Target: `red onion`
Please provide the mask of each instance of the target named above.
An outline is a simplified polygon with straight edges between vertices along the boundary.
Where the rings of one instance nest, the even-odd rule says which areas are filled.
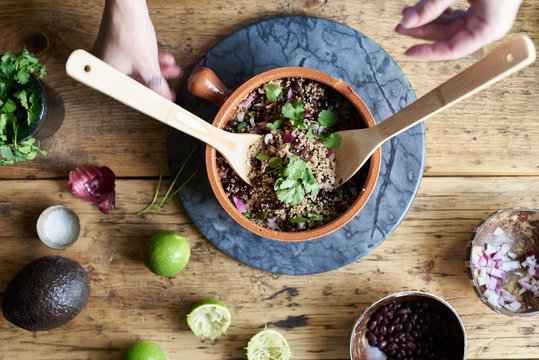
[[[332,152],[331,150],[327,153],[326,158],[330,158],[333,154],[333,151]]]
[[[533,292],[533,297],[539,297],[539,281],[534,277],[538,277],[539,269],[534,252],[527,252],[525,261],[521,262],[514,260],[517,256],[513,253],[509,251],[509,244],[505,243],[498,247],[488,245],[482,254],[474,254],[472,257],[472,262],[475,268],[479,270],[479,274],[476,276],[477,282],[480,286],[485,286],[486,290],[483,293],[488,302],[497,307],[502,306],[511,311],[516,311],[521,307],[521,303],[517,301],[517,298],[502,287],[499,281],[508,282],[506,277],[509,272],[521,277],[517,282],[522,287],[517,294],[521,295],[527,291]],[[522,267],[528,267],[526,276],[520,271],[514,271]],[[498,228],[493,232],[498,236],[503,236],[503,230]]]
[[[248,98],[241,103],[240,104],[241,107],[247,108],[251,103],[254,99],[254,97],[250,97]]]
[[[103,167],[77,168],[69,173],[69,183],[72,193],[79,198],[85,200],[85,201],[96,202],[99,210],[103,213],[108,214],[111,206],[115,208],[115,175],[110,168],[105,166]]]
[[[234,197],[233,196],[233,200],[235,204],[235,205],[240,212],[243,213],[247,211],[247,210],[243,202],[240,198]]]
[[[294,140],[294,136],[293,136],[289,134],[285,134],[283,137],[283,142],[285,143],[289,143],[293,141]]]

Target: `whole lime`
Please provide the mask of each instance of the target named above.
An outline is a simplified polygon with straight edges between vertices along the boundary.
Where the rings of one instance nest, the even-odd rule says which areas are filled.
[[[134,343],[128,348],[124,358],[126,360],[167,360],[166,356],[164,352],[160,346],[153,342],[149,341],[139,341]]]
[[[152,272],[160,276],[170,277],[175,275],[185,268],[190,258],[190,244],[188,238],[176,232],[170,231],[165,231],[154,234],[146,243],[144,250],[144,258],[145,266],[149,268]]]

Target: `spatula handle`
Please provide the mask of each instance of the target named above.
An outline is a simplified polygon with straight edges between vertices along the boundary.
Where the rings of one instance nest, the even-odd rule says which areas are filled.
[[[408,106],[390,117],[378,125],[380,138],[384,141],[419,123],[451,106],[534,62],[536,55],[535,48],[530,38],[525,35],[520,35],[510,40],[473,65],[442,84]]]
[[[74,51],[69,57],[66,64],[66,72],[73,78],[147,115],[213,146],[218,150],[222,149],[226,141],[219,136],[222,131],[160,95],[87,52],[79,49]]]

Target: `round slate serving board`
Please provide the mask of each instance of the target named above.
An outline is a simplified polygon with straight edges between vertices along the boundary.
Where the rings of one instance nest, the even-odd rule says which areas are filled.
[[[425,155],[425,128],[421,123],[382,145],[382,160],[380,176],[372,196],[358,215],[341,229],[325,237],[301,243],[284,243],[260,237],[242,228],[220,207],[210,187],[205,170],[204,155],[205,144],[172,128],[168,132],[168,158],[171,174],[176,174],[182,162],[195,145],[200,145],[180,177],[179,184],[197,168],[199,173],[178,195],[182,205],[200,231],[219,249],[236,260],[256,268],[270,272],[288,274],[310,274],[328,271],[349,264],[370,252],[390,235],[406,214],[417,192],[422,175]],[[382,48],[360,33],[344,25],[324,19],[308,17],[285,17],[267,20],[245,27],[227,37],[208,52],[197,65],[211,68],[229,88],[234,89],[253,76],[269,69],[285,66],[300,66],[313,68],[327,73],[348,83],[366,103],[378,123],[416,99],[413,89],[395,62]],[[184,85],[178,95],[178,104],[211,123],[218,110],[213,106],[191,96]]]

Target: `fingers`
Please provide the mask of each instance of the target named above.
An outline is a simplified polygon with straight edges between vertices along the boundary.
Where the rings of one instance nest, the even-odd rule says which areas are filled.
[[[407,29],[400,24],[396,27],[395,31],[398,33],[420,39],[431,41],[446,41],[450,39],[457,33],[465,29],[466,27],[466,23],[464,19],[456,20],[456,21],[445,24],[434,23],[434,22],[420,27]]]
[[[407,50],[405,54],[412,57],[420,58],[430,60],[453,60],[470,54],[478,50],[484,45],[482,41],[473,36],[473,34],[466,30],[462,30],[456,34],[450,39],[446,41],[439,42],[432,44],[422,44],[414,46]]]
[[[402,27],[409,29],[421,26],[431,22],[436,19],[446,11],[446,9],[456,0],[421,0],[414,6],[404,9],[401,23]]]

